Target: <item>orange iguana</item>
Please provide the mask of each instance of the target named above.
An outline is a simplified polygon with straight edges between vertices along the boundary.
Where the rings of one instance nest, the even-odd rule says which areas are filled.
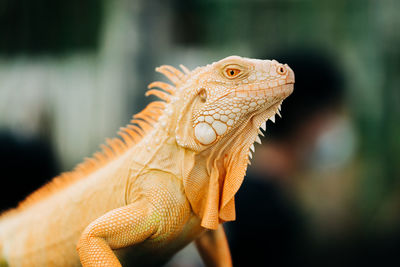
[[[73,171],[62,174],[32,194],[16,208],[3,214],[0,219],[0,264],[12,266],[80,266],[117,266],[129,262],[149,266],[161,264],[190,242],[195,241],[202,257],[208,266],[231,266],[230,252],[221,223],[235,220],[235,206],[234,197],[243,180],[255,142],[259,142],[260,127],[265,130],[266,119],[274,120],[282,102],[293,91],[294,73],[289,67],[274,60],[260,60],[231,56],[215,63],[190,71],[181,65],[182,72],[170,66],[162,66],[156,69],[172,81],[173,85],[161,82],[150,83],[147,95],[154,95],[165,101],[152,102],[119,132],[120,138],[107,140],[107,145],[102,146],[102,152],[98,152],[77,166]]]

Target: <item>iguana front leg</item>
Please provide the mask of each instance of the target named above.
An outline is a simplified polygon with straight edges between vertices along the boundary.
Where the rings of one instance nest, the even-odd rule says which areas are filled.
[[[77,248],[81,262],[84,267],[95,266],[122,266],[112,250],[129,246],[141,242],[150,237],[156,232],[158,225],[157,214],[151,204],[145,200],[142,200],[120,208],[112,210],[94,221],[85,229],[78,243]]]
[[[203,260],[208,267],[228,267],[232,266],[231,256],[227,240],[223,226],[220,224],[217,230],[210,230],[206,232],[202,235],[196,240],[196,245]]]

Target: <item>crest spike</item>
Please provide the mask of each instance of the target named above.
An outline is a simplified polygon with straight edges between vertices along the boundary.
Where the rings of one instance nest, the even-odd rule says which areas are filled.
[[[107,138],[106,141],[106,143],[110,146],[114,153],[118,155],[122,153],[121,148],[116,140],[120,140],[118,138],[114,138],[114,139]]]
[[[172,83],[176,85],[180,83],[181,79],[181,77],[177,76],[178,75],[173,72],[171,72],[171,70],[167,67],[171,67],[169,66],[163,65],[157,68],[156,67],[156,71],[162,74],[168,78]],[[181,74],[183,75],[182,72]]]
[[[131,137],[126,133],[122,131],[119,131],[118,133],[124,141],[126,145],[127,144],[129,146],[134,144],[134,143]]]
[[[119,138],[115,138],[113,139],[114,143],[118,144],[122,150],[121,152],[124,152],[125,151],[127,147],[126,143],[125,143]]]
[[[172,66],[168,65],[163,65],[162,67],[166,68],[169,71],[179,78],[181,80],[185,75],[179,70]]]
[[[145,93],[145,96],[153,95],[158,97],[163,100],[167,102],[170,102],[171,99],[169,94],[166,93],[162,91],[154,89],[151,89]]]
[[[154,101],[149,104],[149,108],[157,108],[162,110],[164,109],[166,105],[165,102],[161,101]]]
[[[103,163],[107,162],[107,157],[102,153],[98,151],[94,153],[93,156],[93,157],[97,159],[98,161],[99,162],[103,164]]]
[[[158,81],[157,81],[149,84],[148,87],[150,89],[157,87],[171,94],[174,94],[176,88],[173,86],[167,83],[162,82]]]
[[[134,123],[140,126],[140,128],[146,132],[152,129],[153,128],[151,124],[147,121],[145,120],[133,119],[132,118],[131,123]]]
[[[152,114],[148,111],[143,111],[143,112],[136,114],[133,116],[133,120],[134,119],[150,120],[154,122],[158,121],[153,117],[151,116]]]
[[[137,143],[139,140],[140,142],[141,137],[139,133],[129,128],[123,127],[119,128],[131,137],[130,138],[134,141],[132,142]]]
[[[145,134],[145,133],[141,128],[136,125],[127,125],[127,127],[137,132],[141,137],[142,138]]]
[[[107,145],[103,144],[100,145],[100,146],[103,151],[104,155],[109,159],[114,157],[114,154],[112,150]]]
[[[179,67],[183,70],[185,74],[189,74],[190,72],[190,70],[182,64],[180,64]]]

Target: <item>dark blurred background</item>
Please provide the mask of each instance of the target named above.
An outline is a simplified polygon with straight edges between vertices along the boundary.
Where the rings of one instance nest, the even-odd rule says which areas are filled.
[[[208,1],[160,0],[156,1],[138,0],[75,0],[65,1],[43,0],[2,0],[0,7],[0,211],[14,206],[30,192],[60,172],[68,170],[95,151],[107,136],[111,136],[149,101],[144,99],[146,84],[162,78],[153,71],[160,64],[183,64],[191,69],[233,54],[250,57],[276,59],[291,66],[296,74],[295,92],[282,106],[283,119],[277,118],[276,124],[268,122],[263,145],[256,146],[256,154],[244,183],[237,196],[237,221],[226,225],[235,266],[399,266],[398,250],[400,246],[400,89],[400,35],[399,0],[320,1],[316,0],[231,0]],[[192,246],[177,255],[168,266],[203,266]]]

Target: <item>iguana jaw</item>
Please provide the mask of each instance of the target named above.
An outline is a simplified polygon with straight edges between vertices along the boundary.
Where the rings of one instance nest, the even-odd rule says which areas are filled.
[[[242,120],[238,124],[230,133],[222,137],[215,146],[215,150],[221,149],[225,146],[226,152],[224,153],[239,153],[237,158],[249,157],[248,164],[252,158],[252,152],[255,152],[254,142],[261,144],[261,140],[259,135],[264,136],[261,130],[266,131],[266,122],[270,120],[275,123],[275,116],[276,114],[280,115],[281,106],[284,98],[282,98],[277,101],[251,114],[247,117]],[[239,149],[235,148],[239,146]]]
[[[279,89],[280,93],[273,96],[269,96],[271,89],[263,90],[258,90],[257,93],[258,95],[261,94],[271,100],[265,104],[265,106],[259,109],[253,114],[251,114],[252,119],[256,128],[261,128],[265,131],[265,124],[268,119],[275,123],[275,114],[281,116],[280,111],[283,100],[293,92],[294,83],[289,83],[284,85],[283,85],[273,89],[278,91]]]
[[[260,83],[255,86],[249,85],[239,90],[235,90],[224,96],[219,99],[220,102],[230,103],[228,104],[232,106],[224,110],[209,112],[202,116],[200,116],[194,120],[194,135],[197,140],[204,145],[207,145],[215,143],[231,132],[236,130],[242,124],[246,122],[249,118],[256,117],[264,118],[264,122],[270,118],[270,116],[273,121],[275,113],[279,112],[278,107],[274,105],[280,102],[293,92],[293,83],[285,84],[270,88],[268,82],[266,84]],[[258,128],[262,125],[260,124],[257,128]]]
[[[238,121],[226,135],[219,137],[219,141],[214,146],[214,150],[225,150],[224,154],[236,154],[237,163],[245,169],[252,158],[252,152],[255,152],[254,142],[262,144],[259,135],[264,136],[260,128],[264,131],[266,130],[266,121],[270,120],[275,123],[275,115],[277,114],[281,116],[280,111],[283,100],[293,92],[294,83],[290,82],[277,88],[272,88],[276,93],[272,98],[268,96],[271,88],[248,91],[246,95],[243,95],[241,91],[232,92],[230,97],[238,97],[243,98],[251,96],[252,101],[255,102],[262,98],[266,102],[261,105],[257,106],[256,110],[248,113]],[[278,94],[276,91],[280,90]]]

